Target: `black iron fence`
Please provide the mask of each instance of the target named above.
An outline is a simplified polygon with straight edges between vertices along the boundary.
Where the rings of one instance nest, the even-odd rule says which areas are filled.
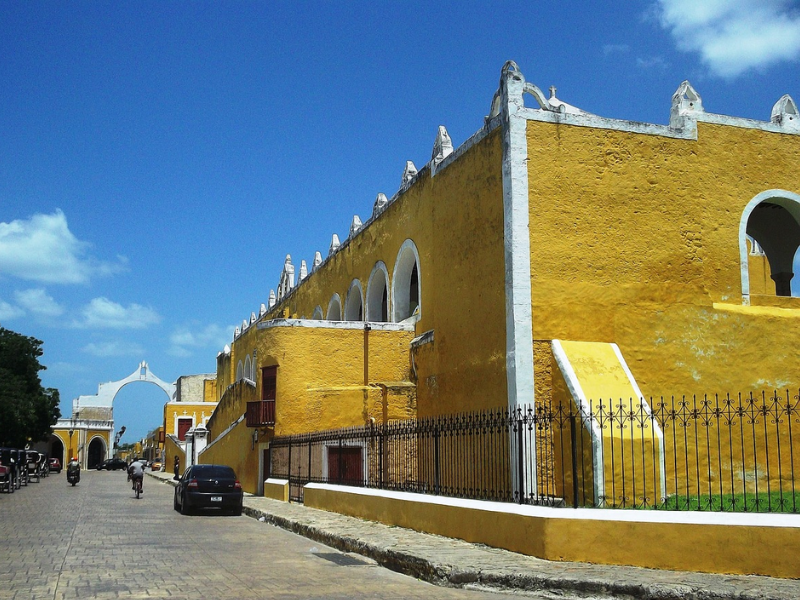
[[[312,481],[485,500],[556,506],[685,510],[800,512],[800,494],[795,482],[800,480],[800,453],[800,398],[788,392],[756,395],[684,397],[573,404],[548,407],[520,407],[397,422],[275,438],[271,444],[270,476],[289,480],[291,499],[302,502],[304,485]]]

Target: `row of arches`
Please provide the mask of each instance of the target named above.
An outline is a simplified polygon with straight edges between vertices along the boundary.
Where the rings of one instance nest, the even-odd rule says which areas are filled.
[[[420,268],[419,253],[413,241],[408,238],[402,245],[398,253],[390,283],[389,273],[384,261],[378,261],[371,270],[365,291],[360,279],[354,279],[350,285],[343,304],[338,292],[333,294],[325,310],[320,306],[316,307],[312,318],[316,320],[343,321],[399,322],[412,318],[418,318],[421,311]]]
[[[255,381],[256,363],[255,358],[252,359],[248,353],[243,363],[240,359],[237,365],[236,378],[237,382],[245,379],[254,383]]]

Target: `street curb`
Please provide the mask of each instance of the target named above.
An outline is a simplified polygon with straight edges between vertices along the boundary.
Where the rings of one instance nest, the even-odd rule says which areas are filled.
[[[517,592],[548,592],[565,600],[581,598],[624,600],[783,600],[793,597],[779,592],[773,594],[764,589],[743,589],[737,584],[753,576],[709,576],[706,586],[691,583],[658,581],[646,584],[649,570],[632,567],[611,567],[608,578],[566,571],[563,576],[530,572],[487,570],[452,565],[414,555],[412,551],[403,551],[362,540],[355,537],[301,522],[291,518],[280,516],[246,504],[249,494],[245,494],[244,515],[283,529],[344,552],[354,553],[370,558],[381,566],[438,586],[492,591]],[[155,479],[174,487],[176,481],[150,474]],[[636,573],[635,581],[625,581],[632,573]],[[573,563],[564,563],[565,572]],[[681,573],[674,573],[678,579]]]

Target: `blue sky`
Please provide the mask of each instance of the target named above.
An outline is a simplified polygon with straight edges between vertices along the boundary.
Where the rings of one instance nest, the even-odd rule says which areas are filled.
[[[668,120],[671,94],[688,78],[710,112],[768,120],[772,105],[786,92],[800,102],[800,4],[781,0],[632,0],[625,2],[169,2],[0,2],[0,325],[44,341],[43,383],[61,390],[63,414],[69,415],[73,397],[96,392],[98,383],[124,378],[144,359],[158,377],[172,382],[181,374],[215,372],[217,353],[230,341],[234,327],[260,307],[277,284],[286,254],[310,264],[316,250],[326,253],[333,232],[345,239],[353,214],[366,219],[378,192],[391,196],[398,189],[405,161],[427,163],[439,124],[446,126],[456,147],[481,127],[505,61],[515,59],[527,79],[543,89],[557,85],[559,99],[601,116],[665,124]],[[129,429],[122,441],[133,441],[160,423],[165,394],[153,385],[138,384],[125,387],[115,401],[115,420]]]

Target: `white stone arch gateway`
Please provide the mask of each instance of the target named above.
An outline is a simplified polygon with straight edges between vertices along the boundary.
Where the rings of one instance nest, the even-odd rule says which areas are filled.
[[[149,368],[147,362],[142,361],[134,372],[127,377],[118,381],[103,383],[99,384],[97,395],[82,395],[73,401],[73,414],[79,414],[80,408],[98,407],[112,408],[115,397],[122,388],[130,383],[141,382],[151,383],[162,389],[167,395],[170,401],[174,401],[176,397],[176,384],[165,382],[152,373]]]

